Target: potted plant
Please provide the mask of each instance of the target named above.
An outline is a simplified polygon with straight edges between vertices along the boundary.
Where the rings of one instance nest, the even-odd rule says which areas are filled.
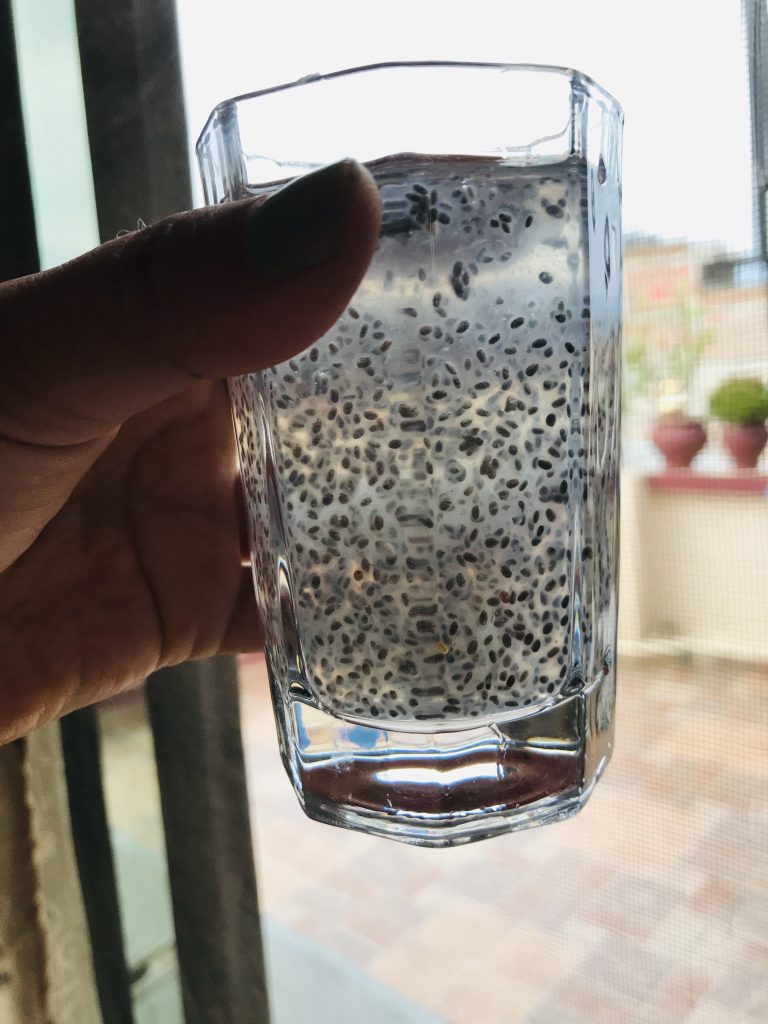
[[[692,383],[703,353],[712,341],[713,333],[704,325],[704,312],[693,303],[690,285],[686,279],[676,289],[658,288],[652,292],[649,303],[641,306],[628,320],[625,368],[630,387],[652,394],[655,399],[656,413],[651,432],[651,440],[664,456],[668,469],[688,468],[706,442],[706,427],[702,419],[689,415],[688,402]]]
[[[667,469],[687,469],[706,443],[707,437],[705,425],[701,420],[685,415],[683,410],[677,409],[673,411],[661,413],[653,425],[651,436],[656,447],[665,457]]]
[[[755,469],[760,455],[768,440],[765,422],[768,417],[768,389],[758,378],[732,378],[723,382],[710,396],[710,411],[715,418],[724,422],[723,442],[739,469]]]

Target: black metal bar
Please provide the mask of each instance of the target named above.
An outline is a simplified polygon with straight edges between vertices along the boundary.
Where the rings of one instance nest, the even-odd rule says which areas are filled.
[[[33,204],[25,139],[13,24],[11,0],[0,0],[0,282],[39,270],[39,263]]]
[[[163,812],[180,975],[186,1024],[267,1024],[268,1006],[240,727],[237,675],[233,659],[217,659],[164,670],[148,680],[146,691],[152,729]],[[174,0],[75,0],[84,94],[100,234],[106,240],[123,228],[135,228],[138,217],[150,222],[191,205],[187,143]]]
[[[191,206],[187,142],[174,1],[163,0],[76,0],[75,5],[84,94],[99,230],[103,241],[115,236],[122,229],[135,229],[139,218],[148,223]]]
[[[129,974],[126,961],[113,855],[103,791],[98,727],[94,708],[87,708],[67,716],[60,722],[72,833],[90,937],[95,977],[104,1024],[133,1024],[134,1020]]]
[[[179,960],[182,968],[182,992],[187,1024],[266,1024],[269,1018],[261,933],[258,913],[240,724],[237,673],[232,659],[212,659],[157,672],[147,685],[147,699],[153,732],[164,819]]]
[[[765,0],[743,0],[743,17],[746,39],[751,111],[753,176],[756,231],[756,248],[761,258],[768,261],[768,5]]]

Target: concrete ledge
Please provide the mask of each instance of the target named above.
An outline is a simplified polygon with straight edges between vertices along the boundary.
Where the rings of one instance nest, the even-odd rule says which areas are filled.
[[[657,493],[702,493],[710,495],[719,494],[734,494],[768,496],[768,477],[751,471],[738,471],[725,475],[702,474],[692,470],[669,470],[663,473],[650,475],[647,479],[650,490]]]
[[[619,640],[618,649],[619,656],[635,659],[698,657],[756,665],[768,664],[768,647],[749,646],[693,636],[682,637],[650,637],[639,640]]]

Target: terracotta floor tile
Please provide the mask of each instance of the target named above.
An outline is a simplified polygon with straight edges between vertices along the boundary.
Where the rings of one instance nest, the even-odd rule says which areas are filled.
[[[646,799],[640,804],[607,786],[597,790],[584,812],[561,825],[567,847],[616,869],[628,870],[644,877],[657,878],[690,853],[710,825],[708,816],[689,812],[683,815],[679,809],[657,800]]]
[[[768,849],[746,843],[736,835],[732,836],[724,836],[713,833],[701,839],[686,852],[685,862],[693,868],[702,869],[712,876],[718,877],[725,884],[731,886],[737,891],[747,883],[752,889],[768,893]]]
[[[655,764],[653,770],[640,777],[644,795],[656,800],[667,802],[684,811],[691,807],[703,795],[710,795],[720,789],[714,781],[718,775],[717,762],[706,763],[699,759],[687,758],[680,756]]]
[[[455,965],[448,964],[442,954],[412,937],[407,937],[373,958],[366,967],[370,974],[410,998],[427,1006],[434,1006],[449,983],[452,971],[456,970]]]
[[[450,901],[430,916],[413,932],[414,939],[444,958],[444,963],[449,970],[455,970],[470,960],[484,959],[492,949],[499,955],[508,948],[509,921],[505,916],[495,910],[463,896],[455,895]]]
[[[581,1015],[592,1024],[635,1024],[639,1006],[636,1000],[607,990],[602,984],[589,975],[571,977],[564,983],[555,988],[552,997],[555,1004],[561,1006],[568,1012]],[[552,1024],[556,1024],[557,1018],[552,1017]]]
[[[532,869],[520,880],[519,884],[503,892],[496,905],[498,909],[514,918],[535,923],[536,927],[551,932],[557,932],[563,929],[567,923],[575,918],[581,919],[582,910],[593,901],[598,899],[615,874],[615,869],[606,863],[587,858],[574,851],[569,851],[552,858],[542,870]]]
[[[550,996],[546,996],[543,1001],[538,1002],[519,1022],[513,1022],[513,1024],[596,1024],[591,1016],[583,1014],[571,1006],[567,1006]]]
[[[258,862],[257,869],[260,902],[269,913],[279,905],[292,899],[307,883],[306,874],[296,867],[282,859],[271,857],[261,857]]]
[[[753,892],[745,894],[734,909],[730,919],[731,927],[741,940],[752,940],[759,941],[768,939],[768,893],[760,892]]]
[[[499,910],[504,910],[516,904],[516,900],[524,886],[531,880],[532,870],[527,864],[520,865],[513,862],[507,866],[494,863],[480,863],[466,864],[442,877],[439,881],[443,900],[451,893],[459,893]]]
[[[517,1024],[541,998],[541,990],[500,972],[492,972],[483,966],[472,963],[458,970],[443,991],[430,1006],[442,1016],[448,1024]]]
[[[332,920],[321,921],[314,914],[292,921],[292,927],[301,934],[325,948],[330,949],[362,968],[367,967],[370,963],[381,951],[380,945],[356,932]]]
[[[410,898],[441,874],[441,865],[435,862],[434,851],[417,850],[407,846],[388,843],[383,849],[380,842],[377,849],[367,850],[348,862],[344,873],[353,883],[362,882],[369,891],[377,890],[396,893],[404,898]],[[445,851],[437,851],[439,855]]]
[[[729,966],[726,972],[711,988],[710,997],[712,1001],[736,1012],[751,1014],[761,1020],[768,1021],[768,972],[755,966],[737,963]]]
[[[675,887],[657,881],[622,872],[613,878],[581,907],[580,913],[585,919],[600,925],[605,930],[637,938],[647,936],[685,897]]]
[[[685,965],[693,969],[704,969],[716,976],[721,966],[741,962],[745,955],[746,945],[733,932],[728,917],[713,919],[711,915],[703,915],[690,910],[681,905],[665,918],[641,943],[642,949],[673,964]]]
[[[757,964],[768,973],[768,935],[761,941],[747,941],[745,944],[744,956],[746,964]]]
[[[716,916],[730,916],[738,903],[738,890],[732,883],[722,879],[719,875],[707,873],[704,879],[687,902],[690,909],[698,913]]]
[[[737,1013],[731,1008],[727,1008],[707,998],[701,999],[688,1016],[684,1018],[683,1024],[761,1024],[760,1018],[745,1014]]]
[[[764,775],[768,761],[768,721],[760,722],[733,721],[723,714],[713,716],[711,721],[702,721],[697,714],[692,714],[689,720],[659,742],[657,750],[663,755],[719,764],[730,768],[736,764],[741,771],[747,770],[759,776]]]
[[[703,968],[695,969],[683,967],[673,969],[672,974],[655,995],[652,1008],[656,1015],[656,1020],[685,1021],[708,992],[712,981],[711,973]]]
[[[768,893],[763,824],[758,819],[766,778],[765,748],[768,743],[768,675],[729,670],[729,702],[722,700],[723,666],[622,666],[615,758],[586,809],[571,821],[449,851],[425,851],[324,828],[303,819],[279,763],[262,667],[257,661],[246,670],[243,703],[251,789],[257,816],[257,845],[263,850],[262,887],[265,901],[302,930],[363,965],[369,973],[460,1024],[664,1024],[736,1024],[706,986],[717,982],[722,999],[750,987],[722,968],[731,962],[755,980],[768,964],[768,945],[761,941],[765,904],[746,897]],[[746,1001],[744,1013],[762,1012],[762,1003]]]
[[[550,985],[571,968],[586,951],[567,940],[551,934],[524,920],[512,922],[508,916],[460,898],[456,898],[443,911],[434,915],[407,937],[405,941],[413,941],[441,956],[449,975],[460,970],[468,970],[471,965],[480,970],[486,970],[490,977],[506,978],[509,984],[516,982],[541,989]]]
[[[488,954],[488,963],[496,966],[498,970],[543,992],[556,986],[559,979],[570,972],[590,951],[586,945],[578,945],[562,937],[538,929],[533,922],[508,925],[504,945],[500,943]]]
[[[611,934],[582,961],[578,969],[566,978],[565,985],[581,980],[600,987],[614,996],[641,1003],[651,998],[669,978],[674,965],[670,958],[643,946],[637,941],[622,935]]]
[[[363,904],[359,908],[345,917],[345,924],[353,931],[375,943],[382,948],[397,944],[417,923],[410,914],[384,913],[375,913]]]

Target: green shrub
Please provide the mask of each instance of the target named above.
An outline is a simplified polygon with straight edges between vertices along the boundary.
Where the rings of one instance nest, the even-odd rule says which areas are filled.
[[[754,378],[732,378],[722,383],[710,396],[710,411],[715,418],[729,423],[743,425],[761,425],[768,417],[768,390],[761,380]]]

